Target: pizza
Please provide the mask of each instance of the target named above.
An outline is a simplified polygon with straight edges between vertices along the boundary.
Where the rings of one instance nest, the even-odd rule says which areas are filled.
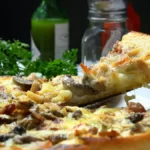
[[[150,147],[149,138],[150,140],[150,110],[147,110],[139,103],[130,102],[126,108],[109,108],[105,105],[93,107],[85,107],[62,105],[55,100],[59,97],[65,97],[66,91],[63,91],[65,95],[57,95],[54,91],[53,87],[59,90],[60,86],[53,82],[53,84],[49,81],[43,78],[38,78],[33,74],[28,77],[16,77],[6,76],[0,78],[0,150],[27,150],[31,149],[36,150],[74,150],[107,150],[111,148],[113,150],[125,149],[148,150]],[[39,97],[31,94],[32,92],[39,93]],[[50,91],[52,91],[52,95],[49,95]],[[55,99],[50,101],[50,97]]]
[[[125,92],[145,85],[149,83],[149,45],[150,36],[144,34],[135,32],[131,32],[123,37],[122,41],[118,41],[114,46],[112,51],[105,57],[101,58],[99,63],[91,67],[87,67],[81,64],[84,73],[83,77],[67,75],[62,75],[49,79],[37,77],[34,73],[28,76],[0,76],[0,150],[83,150],[133,150],[150,150],[150,110],[145,109],[142,104],[129,101],[126,107],[118,108],[109,108],[106,103],[99,105],[93,105],[95,101],[102,102],[102,98]]]

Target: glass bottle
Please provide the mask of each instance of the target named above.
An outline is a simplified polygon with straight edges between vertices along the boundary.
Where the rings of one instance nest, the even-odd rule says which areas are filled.
[[[82,43],[81,58],[83,63],[88,66],[91,66],[99,61],[100,57],[105,56],[111,50],[113,46],[116,41],[121,39],[122,35],[123,35],[128,32],[126,25],[127,15],[126,10],[127,6],[127,2],[123,0],[90,0],[88,1],[89,7],[89,14],[88,18],[90,23],[89,27],[85,32],[82,39]]]
[[[61,58],[63,52],[69,48],[69,37],[68,39],[69,31],[69,21],[66,12],[62,7],[62,0],[42,0],[42,2],[41,4],[34,13],[31,22],[31,26],[32,42],[31,47],[34,58],[32,59],[36,59],[38,57],[42,60],[51,60],[59,58]]]

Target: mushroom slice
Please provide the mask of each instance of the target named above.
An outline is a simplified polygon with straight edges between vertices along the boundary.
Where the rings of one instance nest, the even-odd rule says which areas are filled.
[[[31,87],[33,83],[33,80],[27,80],[22,77],[16,76],[14,76],[13,79],[14,83],[15,83],[20,86],[23,90],[30,90]]]
[[[72,98],[70,102],[63,103],[62,105],[76,105],[74,106],[85,105],[91,103],[99,99],[99,92],[94,90],[91,86],[90,88],[89,86],[82,83],[82,78],[78,76],[78,77],[66,75],[62,81],[64,88],[70,90],[72,94]]]
[[[18,144],[24,144],[33,142],[38,141],[42,141],[42,140],[36,137],[35,137],[28,135],[24,134],[26,135],[20,135],[22,136],[18,135],[14,137],[14,142]]]
[[[96,92],[92,89],[92,88],[81,83],[80,78],[77,78],[76,76],[76,78],[72,76],[68,75],[66,75],[63,80],[62,82],[64,86],[66,89],[70,89],[73,93],[78,95],[78,96],[82,95],[81,96],[84,94],[92,94]]]

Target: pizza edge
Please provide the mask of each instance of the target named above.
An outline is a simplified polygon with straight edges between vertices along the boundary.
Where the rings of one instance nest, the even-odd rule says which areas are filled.
[[[142,133],[137,135],[125,137],[114,138],[110,139],[106,138],[93,138],[87,137],[83,138],[84,144],[82,145],[65,145],[63,144],[57,145],[50,149],[48,150],[111,150],[127,150],[125,149],[132,150],[149,150],[150,146],[150,134],[149,132],[147,133]]]

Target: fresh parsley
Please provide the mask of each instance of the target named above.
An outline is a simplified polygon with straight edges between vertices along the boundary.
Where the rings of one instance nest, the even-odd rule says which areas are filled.
[[[65,74],[77,75],[77,70],[76,66],[77,58],[77,49],[73,49],[70,51],[65,51],[62,57],[62,59],[56,59],[52,61],[42,61],[39,59],[32,61],[32,53],[28,50],[29,48],[30,47],[26,44],[22,43],[19,41],[9,42],[11,41],[0,40],[0,75],[28,75],[33,72],[37,72],[40,73],[48,78],[54,77],[58,75]]]

